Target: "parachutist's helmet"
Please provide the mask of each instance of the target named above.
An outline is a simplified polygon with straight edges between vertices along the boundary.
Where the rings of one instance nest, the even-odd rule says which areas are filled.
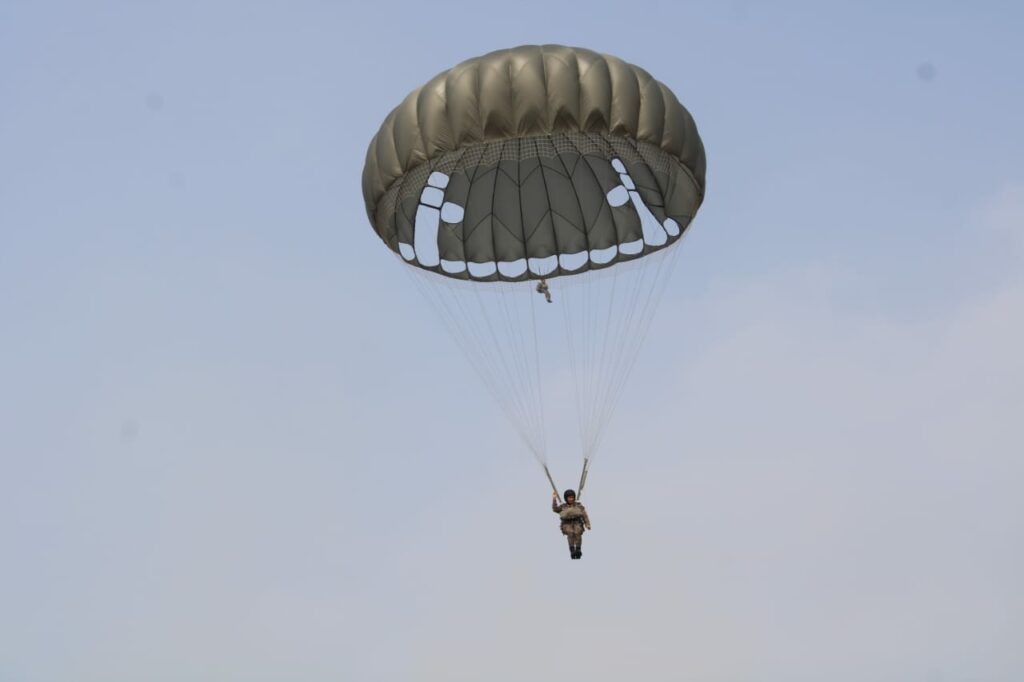
[[[574,490],[570,489],[564,491],[563,495],[563,499],[568,500],[570,497],[574,499],[576,498],[576,494]]]

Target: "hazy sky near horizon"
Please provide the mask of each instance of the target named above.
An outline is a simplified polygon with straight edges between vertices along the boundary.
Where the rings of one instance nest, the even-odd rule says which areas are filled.
[[[1024,263],[1023,6],[1012,3],[618,2],[419,3],[263,2],[71,3],[0,0],[0,682],[508,681],[891,682],[1016,682],[1024,677]],[[544,41],[586,46],[643,66],[673,89],[697,120],[708,154],[708,194],[589,483],[587,501],[594,523],[581,562],[569,562],[539,469],[366,222],[359,182],[366,145],[384,116],[411,89],[462,59],[503,47]],[[574,452],[553,454],[555,477],[568,482],[578,470]]]

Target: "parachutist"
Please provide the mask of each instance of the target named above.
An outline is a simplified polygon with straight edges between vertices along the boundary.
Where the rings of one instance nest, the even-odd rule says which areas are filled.
[[[547,302],[551,304],[552,300],[549,287],[544,278],[542,278],[539,282],[536,287],[536,291],[544,296]]]
[[[561,532],[567,537],[571,559],[580,559],[582,555],[581,546],[584,529],[591,530],[591,525],[588,514],[582,504],[576,503],[576,492],[570,489],[562,493],[566,503],[560,505],[556,491],[552,495],[552,510],[559,515]]]

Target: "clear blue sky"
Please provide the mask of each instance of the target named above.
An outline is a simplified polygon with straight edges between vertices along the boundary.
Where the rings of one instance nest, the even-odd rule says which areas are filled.
[[[65,3],[0,2],[0,682],[436,681],[673,680],[752,682],[1016,682],[1024,677],[1024,358],[1024,87],[1024,10],[1016,3],[727,3],[627,2],[409,3],[253,2]],[[359,181],[365,147],[385,114],[418,84],[463,59],[501,47],[541,41],[586,46],[643,66],[673,89],[699,122],[709,158],[708,195],[590,482],[587,501],[594,523],[583,562],[569,562],[537,467],[366,222]],[[571,453],[554,455],[556,473],[570,478],[577,461]]]

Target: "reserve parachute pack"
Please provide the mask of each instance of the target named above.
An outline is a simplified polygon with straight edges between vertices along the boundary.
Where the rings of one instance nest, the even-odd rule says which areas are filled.
[[[575,505],[571,506],[566,506],[559,512],[559,516],[562,522],[567,522],[582,521],[584,517],[584,509],[579,505]]]

